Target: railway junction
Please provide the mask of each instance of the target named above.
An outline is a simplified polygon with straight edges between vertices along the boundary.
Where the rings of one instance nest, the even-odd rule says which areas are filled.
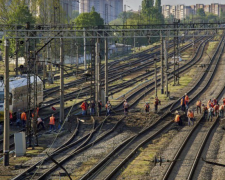
[[[224,146],[225,138],[223,117],[213,116],[212,122],[205,119],[203,113],[196,114],[196,103],[199,99],[206,106],[209,99],[217,99],[221,106],[225,94],[225,84],[223,76],[225,72],[224,56],[224,47],[225,43],[223,23],[196,23],[184,24],[180,23],[156,25],[140,25],[127,28],[123,26],[105,26],[94,28],[80,28],[67,25],[51,26],[47,25],[33,26],[29,24],[19,26],[1,26],[5,36],[4,49],[4,81],[2,86],[4,93],[4,123],[4,136],[1,134],[1,159],[3,165],[0,170],[1,178],[12,179],[151,179],[223,179],[225,172]],[[137,51],[116,59],[108,59],[108,43],[116,38],[131,38],[135,41],[139,38],[147,38],[150,45],[141,50],[133,48]],[[76,64],[66,65],[64,61],[64,46],[70,42],[80,42],[79,47],[88,48],[91,53],[91,60],[81,65],[77,59]],[[8,53],[12,38],[24,44],[26,51],[25,65],[16,65],[15,73],[21,74],[20,78],[11,78]],[[9,110],[13,107],[27,113],[27,119],[25,128],[17,127],[15,122],[9,127],[10,121]],[[20,157],[15,157],[15,149],[14,134],[20,131],[25,132],[26,138],[26,153]],[[189,108],[194,111],[195,119],[193,126],[188,126],[186,113],[180,110],[180,101],[185,93],[189,96]],[[81,116],[81,105],[83,101],[96,102],[94,115],[90,117],[89,108],[87,115]],[[60,59],[54,62],[48,47],[57,39]],[[56,131],[49,131],[49,120],[53,113],[56,119]],[[183,122],[183,126],[178,126],[174,121],[176,111],[180,112]],[[112,105],[111,114],[107,117],[105,105],[109,100]],[[45,129],[37,128],[37,119],[39,115],[44,122]],[[158,112],[154,112],[154,104],[156,95],[160,101]],[[124,115],[124,99],[129,103],[129,110],[128,115]],[[21,83],[13,86],[22,77],[26,85],[24,89]],[[150,112],[145,112],[144,106],[148,102],[150,106]],[[151,44],[151,38],[159,38],[159,43]],[[97,103],[101,99],[103,107],[100,112]],[[24,109],[16,102],[23,102],[28,106]],[[59,74],[52,75],[53,64]],[[39,54],[46,52],[46,58],[40,58]],[[46,77],[44,70],[49,73],[49,78]],[[72,50],[77,50],[77,43]],[[45,70],[46,63],[50,69]],[[38,83],[41,78],[43,84]],[[25,100],[21,100],[25,93]],[[44,67],[40,70],[39,65]],[[50,83],[54,79],[54,84]]]

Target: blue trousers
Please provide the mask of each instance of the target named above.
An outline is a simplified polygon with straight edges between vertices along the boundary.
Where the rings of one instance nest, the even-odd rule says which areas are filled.
[[[50,130],[55,130],[55,125],[50,124]]]

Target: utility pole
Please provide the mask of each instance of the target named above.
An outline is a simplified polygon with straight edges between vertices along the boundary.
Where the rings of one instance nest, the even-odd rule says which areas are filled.
[[[167,46],[167,42],[168,41],[164,40],[164,54],[165,64],[166,78],[166,95],[168,98],[168,59]]]
[[[174,47],[174,57],[173,55],[174,61],[174,85],[173,83],[174,87],[176,83],[175,74],[175,59],[176,51],[175,47],[176,49],[175,45],[176,47],[175,43],[176,39],[175,36],[174,35],[174,39],[173,43]],[[174,29],[175,29],[176,26],[175,19],[174,17],[174,23],[173,21],[174,25]],[[175,33],[177,31],[174,31],[174,34],[175,35]]]
[[[54,81],[52,70],[52,58],[50,58],[51,51],[50,50],[50,44],[48,44],[47,49],[47,60],[50,61],[50,72],[49,77],[51,85],[52,83],[53,85]]]
[[[16,76],[18,76],[18,47],[19,45],[18,44],[19,42],[17,38],[16,40]],[[17,27],[16,25],[16,36],[18,36],[18,32]]]
[[[96,55],[95,60],[95,102],[97,103],[100,97],[99,94],[100,96],[99,90],[100,92],[100,68],[99,70],[100,59],[99,55],[100,49],[99,39],[97,39],[96,47],[95,52],[96,52],[95,57]]]
[[[75,62],[77,63],[76,66],[77,64],[76,71],[76,76],[78,76],[78,72],[79,62],[79,47],[77,43],[76,46],[77,47],[76,50],[76,57],[77,61]]]
[[[108,99],[108,40],[106,36],[105,41],[105,103],[107,103]]]
[[[164,49],[163,42],[164,44],[163,38],[161,35],[161,94],[164,94]]]
[[[9,56],[9,42],[7,39],[4,41],[5,51],[5,60],[4,65],[5,63],[4,80],[4,86],[5,84],[4,91],[4,138],[3,155],[4,160],[3,164],[4,166],[8,166],[9,164]]]
[[[85,27],[84,29],[84,35],[83,33],[84,39],[84,70],[87,70],[87,66],[86,57],[86,36]]]
[[[155,97],[157,97],[157,63],[156,54],[154,58],[155,72]]]
[[[64,39],[60,38],[60,124],[64,119],[64,61],[63,46],[63,40]]]

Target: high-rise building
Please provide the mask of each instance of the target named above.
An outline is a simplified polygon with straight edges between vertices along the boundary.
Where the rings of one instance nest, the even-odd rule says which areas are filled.
[[[94,10],[100,14],[100,15],[104,20],[107,25],[110,21],[111,21],[117,18],[119,14],[123,11],[123,0],[80,0],[79,7],[79,13],[90,12],[93,6],[96,9]]]

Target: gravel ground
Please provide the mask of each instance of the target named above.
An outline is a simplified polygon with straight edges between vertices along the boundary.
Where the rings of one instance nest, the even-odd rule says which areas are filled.
[[[192,129],[192,127],[184,126],[176,136],[174,137],[172,141],[164,151],[161,155],[163,159],[165,159],[172,160],[180,146],[183,142],[186,137],[191,129]],[[153,180],[157,180],[162,178],[162,177],[166,171],[170,163],[166,163],[168,162],[164,163],[160,166],[158,165],[153,168],[150,174],[149,178]]]
[[[222,137],[220,141],[216,139],[220,144],[219,145],[219,149],[215,159],[209,160],[211,161],[223,164],[225,164],[225,136],[224,130],[220,130],[224,132],[223,133]],[[211,172],[212,179],[220,180],[224,180],[225,174],[225,168],[220,166],[213,166],[212,169],[213,167],[213,172]]]
[[[90,168],[91,168],[93,164],[94,166],[93,161],[96,162],[106,155],[107,153],[111,151],[123,141],[129,137],[136,134],[130,131],[126,131],[121,133],[115,132],[110,135],[101,142],[96,144],[90,149],[86,150],[86,151],[70,160],[70,162],[63,166],[67,169],[68,172],[73,174],[76,178],[76,179],[81,177],[85,172],[81,173],[79,170],[79,168],[86,169],[86,173],[88,171],[86,164],[91,165]],[[62,171],[61,169],[56,171],[55,171],[53,175],[51,176],[56,176]],[[82,167],[82,166],[86,166],[86,167]]]
[[[208,139],[201,156],[202,157],[208,160],[213,161],[217,158],[218,150],[219,152],[220,142],[224,134],[224,131],[218,123],[215,129],[211,134]],[[213,165],[208,164],[203,161],[200,159],[197,167],[196,168],[195,174],[193,177],[193,179],[206,180],[211,180],[212,178]]]

